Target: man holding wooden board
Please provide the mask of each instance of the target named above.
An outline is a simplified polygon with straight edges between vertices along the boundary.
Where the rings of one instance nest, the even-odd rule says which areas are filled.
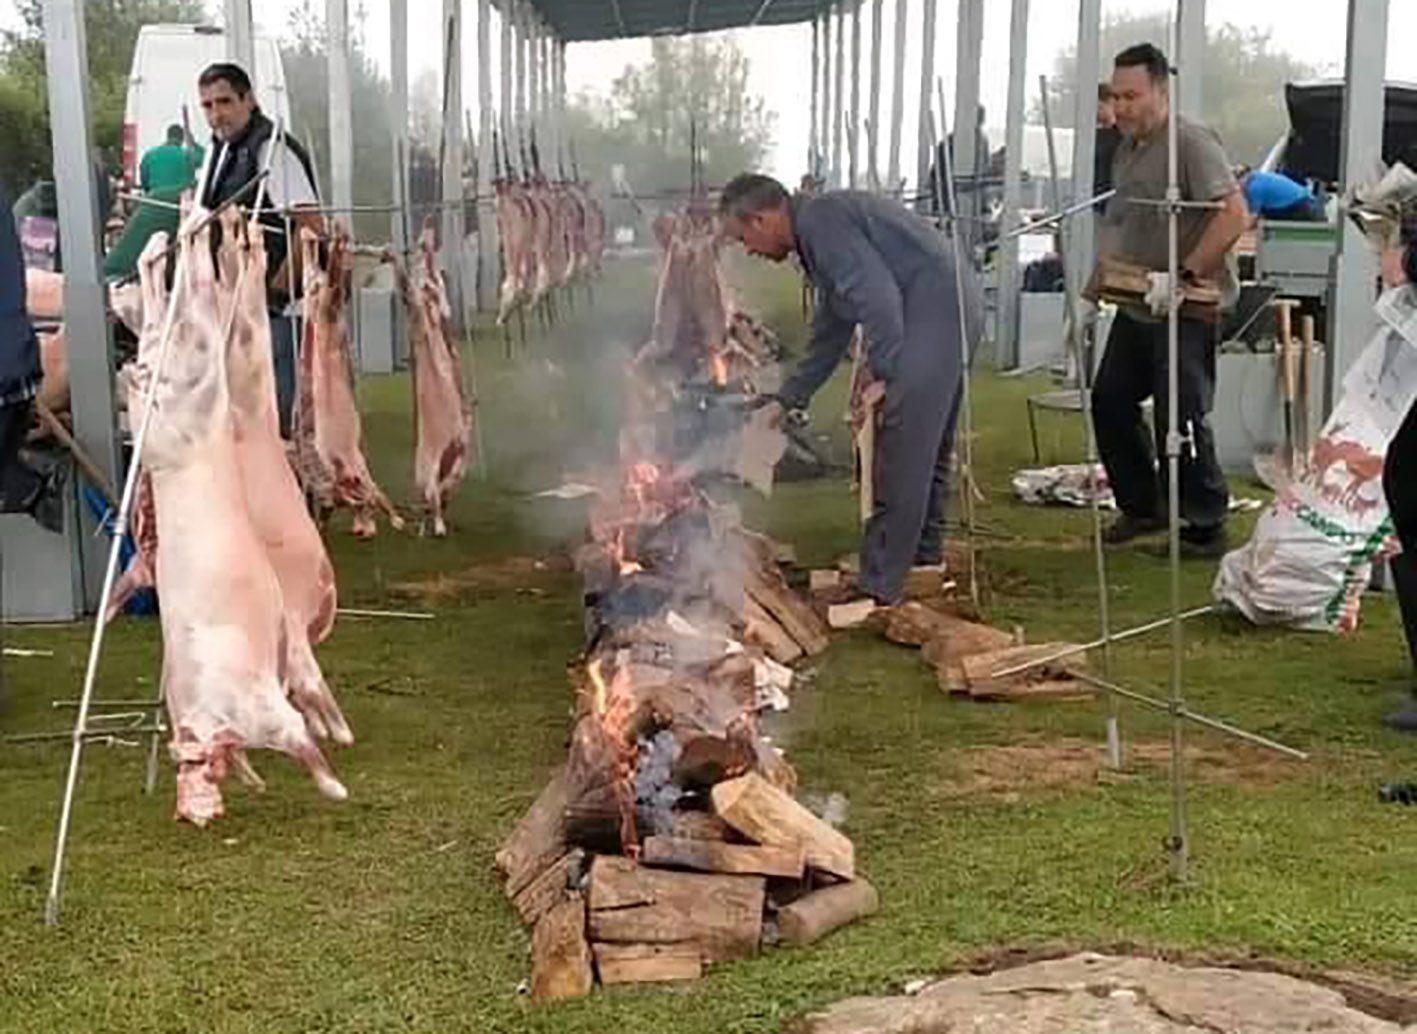
[[[1103,533],[1108,544],[1122,544],[1166,529],[1166,464],[1156,462],[1165,452],[1167,426],[1167,316],[1171,306],[1185,300],[1180,312],[1178,427],[1182,433],[1180,499],[1183,555],[1220,556],[1224,551],[1228,494],[1208,420],[1214,397],[1216,341],[1206,317],[1206,301],[1217,296],[1222,309],[1235,304],[1239,285],[1228,253],[1247,227],[1249,213],[1219,139],[1209,129],[1178,118],[1178,160],[1180,189],[1179,252],[1182,284],[1169,284],[1168,183],[1169,64],[1165,55],[1152,44],[1140,44],[1117,55],[1111,89],[1117,125],[1125,136],[1114,157],[1113,180],[1118,193],[1108,206],[1100,231],[1098,272],[1091,291],[1107,296],[1112,269],[1140,270],[1147,289],[1119,305],[1094,387],[1092,412],[1100,454],[1122,516]],[[1147,436],[1140,405],[1148,398],[1154,399],[1153,438]]]

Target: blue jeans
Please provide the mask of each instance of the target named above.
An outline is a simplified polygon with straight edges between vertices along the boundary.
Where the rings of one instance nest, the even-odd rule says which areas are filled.
[[[273,312],[269,314],[279,423],[282,438],[289,439],[292,435],[294,405],[296,389],[296,349],[294,318],[290,316]]]

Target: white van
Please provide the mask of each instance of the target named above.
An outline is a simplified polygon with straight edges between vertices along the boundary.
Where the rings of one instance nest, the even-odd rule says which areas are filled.
[[[149,149],[164,143],[167,126],[183,123],[184,107],[193,138],[205,147],[210,135],[200,108],[197,83],[200,73],[210,64],[228,59],[225,35],[220,27],[178,24],[160,24],[141,27],[136,45],[127,93],[122,143],[123,176],[130,184],[136,181],[139,158]],[[273,119],[279,117],[290,126],[290,108],[285,76],[277,42],[268,37],[257,36],[254,41],[256,69],[249,69],[260,106]]]

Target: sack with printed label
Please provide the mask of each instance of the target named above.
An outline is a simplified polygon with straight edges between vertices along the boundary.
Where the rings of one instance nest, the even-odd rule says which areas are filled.
[[[1213,589],[1216,599],[1237,609],[1253,622],[1346,633],[1357,627],[1361,597],[1370,581],[1373,563],[1399,550],[1383,491],[1382,474],[1387,447],[1417,395],[1417,291],[1406,287],[1385,293],[1376,308],[1383,323],[1343,381],[1343,395],[1302,466],[1261,517],[1248,543],[1223,558]]]

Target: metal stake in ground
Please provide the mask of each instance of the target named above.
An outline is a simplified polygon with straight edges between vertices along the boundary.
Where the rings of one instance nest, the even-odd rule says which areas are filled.
[[[1076,297],[1070,292],[1065,292],[1069,328],[1067,339],[1077,370],[1079,401],[1083,414],[1085,433],[1085,461],[1089,470],[1088,491],[1097,585],[1103,675],[1110,678],[1111,654],[1110,588],[1102,532],[1102,517],[1096,473],[1099,457],[1092,411],[1092,366],[1090,350],[1084,347],[1084,331]],[[1061,204],[1060,181],[1054,135],[1050,112],[1048,78],[1040,77],[1041,100],[1047,140],[1054,207],[1060,213],[1066,213]],[[1109,694],[1106,727],[1107,760],[1110,768],[1121,769],[1123,762],[1120,723],[1120,703],[1116,694]],[[1070,224],[1065,217],[1059,220],[1059,255],[1066,256],[1070,251],[1063,242],[1070,233]],[[1088,203],[1076,211],[1086,211],[1092,206]]]
[[[977,610],[980,606],[980,598],[974,529],[975,519],[972,439],[973,429],[971,397],[972,387],[970,372],[971,351],[969,341],[963,266],[966,256],[960,239],[961,225],[956,223],[948,228],[953,251],[961,367],[960,400],[956,432],[961,513],[964,519],[970,600]],[[943,79],[938,79],[937,84],[940,119],[939,136],[931,143],[936,152],[936,181],[939,188],[941,174],[944,178],[941,202],[947,202],[950,214],[959,215],[959,209],[952,168],[953,161],[948,144],[949,136],[948,116],[944,98]],[[942,155],[938,141],[946,141]],[[932,137],[935,133],[933,118],[931,123]]]

